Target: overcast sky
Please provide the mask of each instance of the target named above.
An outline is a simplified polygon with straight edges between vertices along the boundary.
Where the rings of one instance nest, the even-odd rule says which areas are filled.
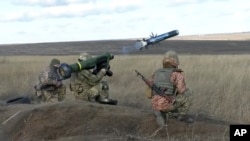
[[[0,44],[23,43],[53,42],[62,41],[80,41],[93,40],[116,39],[139,38],[148,37],[151,32],[161,34],[173,30],[179,30],[179,36],[188,35],[223,33],[242,32],[250,32],[250,6],[247,0],[0,0]]]

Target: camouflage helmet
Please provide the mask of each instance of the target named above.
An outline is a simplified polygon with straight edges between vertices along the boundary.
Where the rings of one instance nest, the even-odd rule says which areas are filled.
[[[83,53],[80,53],[80,55],[78,59],[78,60],[82,61],[87,60],[91,58],[91,55],[85,52],[81,52]]]
[[[51,66],[59,65],[60,63],[60,61],[58,59],[54,58],[53,58],[50,63],[50,67]]]
[[[179,61],[178,54],[174,51],[167,51],[164,55],[162,63],[163,63],[163,67],[165,65],[171,65],[177,67],[179,65]]]

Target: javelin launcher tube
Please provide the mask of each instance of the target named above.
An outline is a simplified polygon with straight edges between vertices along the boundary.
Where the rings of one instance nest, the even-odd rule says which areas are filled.
[[[60,66],[58,70],[58,73],[61,78],[62,79],[64,80],[69,78],[71,77],[71,73],[78,72],[84,69],[91,69],[95,68],[100,65],[104,63],[109,64],[109,61],[113,59],[114,57],[114,55],[108,52],[104,54],[99,56],[93,57],[87,60],[81,61],[78,62],[70,65],[65,63],[60,64]]]

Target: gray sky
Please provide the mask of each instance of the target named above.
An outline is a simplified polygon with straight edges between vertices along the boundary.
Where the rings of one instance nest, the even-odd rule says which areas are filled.
[[[49,42],[66,41],[78,41],[95,40],[116,39],[139,38],[148,37],[151,32],[161,34],[173,30],[179,30],[179,36],[221,33],[246,32],[250,32],[250,6],[246,0],[1,0],[0,17],[0,44]]]

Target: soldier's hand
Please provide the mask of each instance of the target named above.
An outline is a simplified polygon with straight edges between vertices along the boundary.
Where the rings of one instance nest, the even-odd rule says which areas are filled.
[[[104,68],[103,67],[100,71],[104,74],[106,74],[106,71],[108,71]]]

